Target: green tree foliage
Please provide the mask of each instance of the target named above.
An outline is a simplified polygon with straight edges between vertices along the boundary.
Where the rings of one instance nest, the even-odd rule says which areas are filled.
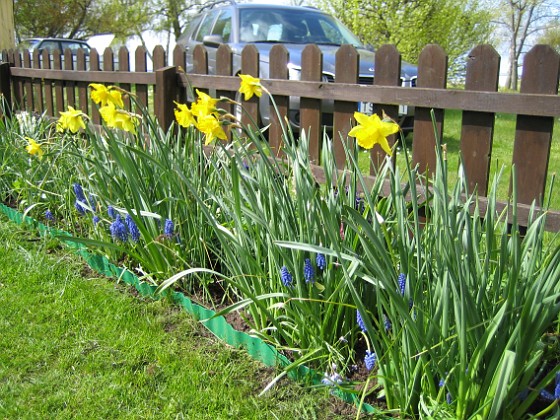
[[[318,6],[329,11],[340,19],[356,33],[364,43],[369,44],[377,48],[384,44],[394,44],[407,62],[416,62],[420,52],[428,44],[437,42],[448,54],[452,73],[463,66],[462,60],[472,48],[481,43],[488,42],[490,31],[490,12],[482,7],[478,0],[459,2],[452,0],[388,0],[318,0]]]
[[[65,36],[73,38],[85,35],[87,31],[84,29],[87,19],[88,14],[91,12],[94,0],[14,0],[14,16],[15,20],[17,37],[21,40],[22,38],[34,36],[55,37]]]
[[[188,12],[201,6],[201,1],[197,0],[186,1],[182,0],[35,0],[28,1],[14,0],[14,10],[17,35],[19,39],[36,36],[51,37],[86,38],[95,34],[104,33],[114,33],[117,40],[122,41],[133,35],[141,36],[142,32],[148,30],[165,31],[178,38],[182,32],[188,20]]]
[[[556,19],[550,23],[545,29],[538,41],[539,44],[547,44],[551,46],[556,49],[556,51],[560,53],[560,19]]]

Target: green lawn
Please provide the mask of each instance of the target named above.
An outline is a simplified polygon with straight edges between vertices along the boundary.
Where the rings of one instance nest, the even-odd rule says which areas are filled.
[[[0,254],[0,396],[0,419],[30,418],[188,418],[192,419],[271,418],[343,418],[334,414],[340,410],[342,403],[329,397],[327,390],[306,390],[296,384],[286,381],[263,397],[257,396],[275,374],[253,361],[244,353],[221,344],[185,313],[166,301],[155,301],[134,296],[129,288],[97,275],[88,269],[79,258],[59,248],[55,242],[40,238],[33,232],[26,231],[0,216],[0,240],[3,250]],[[355,411],[350,406],[342,406],[346,412]]]

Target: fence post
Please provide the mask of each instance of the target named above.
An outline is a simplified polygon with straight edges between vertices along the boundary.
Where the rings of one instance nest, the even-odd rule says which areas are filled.
[[[0,100],[4,102],[3,106],[0,106],[0,117],[4,116],[2,115],[10,116],[11,108],[12,104],[11,99],[11,88],[10,65],[8,62],[0,63]]]
[[[176,97],[177,89],[177,69],[173,66],[169,66],[156,70],[156,84],[155,107],[155,115],[161,127],[166,131],[169,129],[172,124],[174,117],[174,101]]]

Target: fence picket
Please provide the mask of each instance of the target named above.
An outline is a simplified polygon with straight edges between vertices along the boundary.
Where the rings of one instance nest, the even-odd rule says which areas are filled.
[[[486,196],[489,182],[490,164],[495,117],[495,113],[487,113],[471,111],[464,111],[462,120],[461,143],[461,155],[470,193],[476,190],[480,196]],[[499,76],[500,57],[491,45],[482,45],[474,48],[470,53],[467,60],[467,68],[465,90],[482,91],[497,91]]]
[[[333,149],[335,162],[338,168],[342,168],[346,161],[346,155],[344,146],[354,149],[354,141],[348,139],[348,133],[351,129],[352,123],[357,106],[355,102],[341,101],[334,101],[333,128]],[[350,45],[343,45],[338,50],[335,57],[335,83],[357,83],[359,70],[359,56],[354,46]]]
[[[99,55],[97,49],[92,49],[89,56],[90,60],[90,71],[101,71]],[[92,122],[97,125],[101,124],[101,119],[98,106],[92,104],[91,110],[91,114]]]
[[[243,105],[242,116],[241,120],[242,124],[250,130],[255,130],[259,128],[259,97],[254,96],[247,101],[241,95],[237,95]],[[250,44],[244,47],[241,54],[241,73],[250,75],[255,77],[259,77],[259,53],[255,45]]]
[[[121,46],[118,51],[118,71],[123,71],[127,72],[130,71],[130,64],[129,51],[125,46]],[[123,95],[123,100],[125,109],[130,110],[130,97],[127,95]],[[122,89],[127,92],[131,92],[131,84],[127,83],[120,83],[119,86]]]
[[[515,170],[518,202],[530,205],[535,199],[537,205],[541,205],[544,195],[554,121],[553,117],[531,117],[524,115],[518,115],[517,120],[513,154],[513,163]],[[520,89],[521,93],[537,93],[551,95],[558,95],[558,76],[560,68],[560,55],[549,46],[543,45],[536,45],[525,56],[523,68],[523,75]]]
[[[300,131],[305,133],[309,143],[310,162],[317,164],[320,160],[322,135],[321,130],[321,100],[307,97],[301,97],[300,102]],[[302,61],[301,80],[319,82],[322,80],[322,54],[320,49],[314,44],[310,44],[305,47],[302,53]]]
[[[401,56],[395,46],[387,44],[376,51],[375,60],[375,69],[374,86],[401,86]],[[375,145],[372,149],[370,154],[373,164],[370,170],[370,174],[375,174],[382,164],[384,159],[386,158],[386,154],[379,145]],[[399,108],[397,105],[383,104],[376,105],[378,115],[383,119],[383,113],[395,121],[399,121]],[[392,135],[388,137],[389,147],[393,147],[397,139],[397,135]]]
[[[289,96],[283,95],[274,95],[274,101],[276,105],[276,111],[272,105],[270,106],[271,124],[269,131],[269,143],[271,148],[274,152],[275,156],[280,157],[284,157],[283,142],[287,140],[284,136],[284,131],[283,127],[287,124],[287,120],[289,105]],[[288,71],[289,55],[288,51],[284,45],[275,45],[271,48],[270,55],[270,60],[269,75],[271,79],[287,80],[289,76]]]
[[[144,73],[147,72],[147,49],[143,46],[138,46],[135,51],[134,62],[135,72],[140,72]],[[148,107],[148,85],[142,84],[135,84],[135,92],[137,101],[144,107]],[[140,112],[140,109],[137,109],[137,112]]]
[[[415,112],[415,116],[413,138],[413,154],[412,152],[413,165],[418,164],[420,171],[425,172],[436,169],[436,157],[435,153],[436,141],[436,136],[441,139],[443,128],[444,109],[433,108],[435,118],[436,128],[435,133],[431,114],[432,108],[416,107]],[[423,49],[419,57],[417,87],[422,88],[436,88],[445,89],[447,76],[447,56],[441,47],[434,44],[430,44]]]
[[[48,80],[44,80],[44,101],[46,114],[51,117],[54,116],[53,88],[52,82]],[[43,50],[41,56],[42,68],[47,69],[51,69],[51,61],[49,51]]]
[[[88,82],[78,82],[77,85],[79,104],[80,110],[86,114],[89,114],[89,108],[91,108],[89,103],[88,86]],[[79,49],[77,55],[76,66],[76,70],[83,71],[87,69],[86,57],[83,49]]]

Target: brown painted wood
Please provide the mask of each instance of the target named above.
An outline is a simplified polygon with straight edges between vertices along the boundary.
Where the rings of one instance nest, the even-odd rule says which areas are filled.
[[[271,125],[269,131],[269,144],[275,156],[280,158],[284,158],[285,154],[282,143],[288,139],[287,123],[289,103],[289,96],[285,95],[274,95],[271,99]],[[271,48],[270,55],[270,60],[269,75],[271,79],[286,80],[289,78],[288,70],[289,56],[288,51],[284,45],[275,45]],[[273,100],[276,106],[273,105]]]
[[[103,71],[110,72],[114,71],[114,54],[111,48],[108,47],[104,50],[103,55]]]
[[[75,89],[76,83],[73,81],[65,81],[65,93],[68,107],[72,107],[75,109],[77,109]],[[73,55],[71,49],[67,49],[63,52],[64,60],[64,69],[68,71],[74,71]]]
[[[193,73],[195,74],[208,75],[208,57],[206,49],[201,45],[197,45],[193,50]],[[186,89],[192,89],[192,93],[196,101],[196,88],[203,92],[208,93],[210,86],[205,88],[196,84],[188,84]]]
[[[40,69],[42,70],[13,67],[11,75],[22,78],[32,78],[37,77],[47,79],[63,81],[70,81],[77,82],[82,81],[86,82],[109,83],[115,84],[120,83],[130,83],[155,84],[155,77],[153,72],[146,73],[107,71],[83,71],[49,70]]]
[[[532,117],[525,115],[518,115],[517,120],[513,156],[518,203],[531,204],[534,199],[537,205],[541,204],[544,196],[550,151],[554,118],[546,117]],[[538,93],[552,95],[558,95],[558,76],[560,69],[560,55],[549,46],[543,45],[536,45],[525,55],[521,85],[521,93]]]
[[[375,56],[375,69],[374,86],[401,86],[401,56],[395,46],[387,44],[378,49]],[[379,145],[375,145],[372,149],[370,154],[373,164],[370,169],[371,174],[376,174],[386,158],[386,154]],[[384,118],[384,114],[395,121],[398,121],[398,105],[379,103],[377,105],[377,112],[380,118]],[[388,137],[388,141],[391,148],[393,149],[399,135],[395,134]],[[392,159],[394,162],[395,158],[394,155]]]
[[[300,135],[304,133],[308,140],[310,158],[311,162],[317,163],[320,161],[322,136],[321,128],[321,100],[310,97],[302,96],[300,100]],[[301,81],[310,81],[321,82],[321,85],[327,85],[327,82],[322,83],[322,54],[319,48],[315,45],[310,44],[305,47],[302,53],[302,60]]]
[[[167,66],[167,62],[165,49],[160,45],[157,45],[154,49],[152,54],[153,60],[153,67],[154,71],[163,68]]]
[[[33,79],[33,103],[34,105],[33,110],[41,115],[44,111],[43,88],[43,83],[41,79]],[[41,56],[38,50],[33,50],[33,60],[32,67],[36,69],[41,69]]]
[[[130,72],[130,61],[129,52],[126,47],[123,46],[119,48],[118,55],[118,72]],[[123,100],[125,109],[130,110],[130,95],[123,95]],[[131,83],[122,83],[118,86],[125,91],[131,93]]]
[[[442,137],[444,110],[441,108],[432,108],[416,107],[413,137],[413,154],[412,152],[413,165],[418,164],[421,172],[434,171],[436,166],[436,155],[435,151],[436,143],[436,135],[440,140]],[[425,47],[420,54],[418,64],[418,73],[417,86],[423,88],[438,88],[443,89],[446,87],[447,69],[447,57],[441,46],[432,44]],[[432,120],[432,109],[434,114],[436,128],[434,133],[434,126]]]
[[[488,190],[493,134],[494,130],[495,114],[470,111],[464,111],[462,120],[461,143],[461,157],[468,184],[468,192],[477,191],[479,195],[486,196]],[[475,91],[497,91],[499,78],[500,57],[493,47],[489,45],[482,45],[474,48],[470,53],[467,59],[467,68],[465,89]]]
[[[32,112],[34,108],[33,99],[33,86],[31,80],[25,80],[23,83],[23,91],[26,109]],[[23,68],[31,68],[31,56],[28,50],[24,50],[22,54],[23,56]]]
[[[233,54],[231,48],[227,45],[221,44],[216,53],[216,74],[224,76],[231,76],[233,72]],[[235,101],[235,93],[227,90],[216,90],[216,98],[224,97],[229,98],[231,102],[226,100],[220,101],[219,105],[224,111],[227,114],[233,115],[234,110],[232,102]],[[231,131],[228,129],[232,126],[230,125],[224,128],[230,141],[231,139]]]
[[[100,71],[100,61],[99,54],[96,49],[92,49],[89,56],[90,62],[90,66],[89,73]],[[101,118],[99,113],[99,109],[98,105],[92,103],[91,102],[91,107],[90,116],[94,124],[99,125],[101,124]],[[96,83],[99,81],[95,81]]]
[[[44,98],[45,110],[47,115],[53,117],[54,115],[54,107],[53,86],[52,81],[48,80],[44,80]],[[41,54],[41,60],[42,68],[47,70],[51,68],[51,57],[48,51],[44,50]]]
[[[187,59],[186,55],[186,51],[181,45],[176,45],[173,51],[173,60],[172,65],[178,68],[177,69],[178,73],[184,73],[186,68],[186,63]],[[180,103],[187,103],[187,97],[186,90],[179,88],[177,94],[177,101]]]
[[[345,147],[354,150],[355,144],[355,139],[348,137],[348,132],[351,130],[354,119],[354,113],[357,109],[357,105],[355,102],[341,101],[334,101],[333,128],[333,135],[332,137],[334,157],[337,168],[343,168],[347,160],[346,157]],[[356,84],[358,81],[359,65],[359,56],[354,46],[350,45],[343,45],[337,51],[335,57],[335,83],[345,83]]]
[[[259,130],[259,98],[254,96],[246,102],[242,94],[238,95],[239,100],[242,104],[242,116],[241,120],[242,126],[247,128],[249,130]],[[255,45],[249,44],[243,48],[241,55],[241,74],[247,74],[257,78],[260,77],[259,68],[259,53]],[[238,78],[237,91],[239,88],[240,81]]]
[[[84,82],[78,82],[77,87],[79,103],[79,109],[87,115],[89,115],[89,100],[88,83]],[[76,70],[81,71],[86,71],[87,69],[86,57],[83,49],[79,49],[76,55]]]
[[[14,85],[13,90],[14,97],[13,99],[14,105],[16,109],[25,109],[24,100],[23,81],[20,79],[12,79]],[[21,54],[18,52],[14,52],[12,64],[13,62],[13,67],[10,71],[13,77],[13,70],[23,67],[22,58]]]
[[[0,118],[3,118],[5,114],[8,118],[11,114],[12,95],[11,90],[12,90],[11,85],[12,87],[10,72],[10,63],[6,59],[6,57],[3,53],[2,61],[0,64],[0,101],[3,101],[0,105]]]
[[[147,72],[147,50],[144,46],[140,46],[136,48],[134,57],[135,65],[135,72],[139,73],[143,73]],[[139,105],[148,108],[148,85],[136,83],[135,88],[136,99]],[[138,108],[136,112],[141,112]]]
[[[156,70],[156,87],[157,85],[155,100],[155,114],[159,123],[164,130],[168,130],[171,126],[174,120],[174,104],[176,88],[176,68],[172,66]]]
[[[55,101],[55,117],[59,117],[61,112],[65,111],[65,105],[66,103],[64,95],[64,84],[63,80],[55,80],[53,84],[54,84]],[[62,55],[60,51],[57,50],[53,52],[53,71],[60,71],[62,68]]]

